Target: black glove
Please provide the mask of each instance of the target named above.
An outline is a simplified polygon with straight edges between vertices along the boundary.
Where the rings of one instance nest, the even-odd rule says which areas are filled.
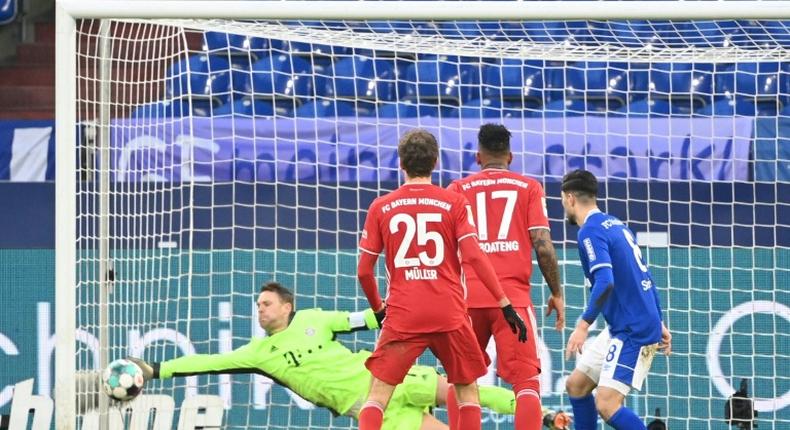
[[[519,314],[515,311],[513,307],[509,304],[501,308],[505,319],[511,328],[514,334],[517,333],[519,342],[527,342],[527,328],[524,321]]]
[[[155,373],[153,367],[149,364],[141,359],[134,357],[126,357],[126,359],[136,364],[140,367],[143,372],[144,380],[147,381],[154,379],[154,375]]]
[[[374,312],[375,317],[378,324],[379,328],[383,328],[383,320],[385,319],[386,315],[386,306],[384,306],[380,311],[376,312]]]

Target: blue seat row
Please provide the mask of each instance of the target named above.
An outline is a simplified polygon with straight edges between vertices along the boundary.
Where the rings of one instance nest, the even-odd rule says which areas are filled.
[[[610,110],[614,106],[621,107],[651,95],[655,99],[688,99],[693,101],[693,110],[722,101],[751,98],[767,102],[779,100],[783,103],[790,97],[790,64],[776,62],[726,64],[657,63],[652,65],[596,62],[557,64],[538,61],[504,60],[497,64],[474,63],[457,58],[439,57],[425,57],[417,61],[374,58],[359,56],[347,57],[332,64],[328,71],[316,73],[311,62],[297,56],[280,54],[263,57],[254,63],[252,70],[243,70],[232,66],[226,57],[211,55],[195,55],[172,66],[167,79],[167,98],[183,98],[189,96],[194,106],[208,110],[232,104],[246,98],[298,99],[300,105],[318,97],[385,102],[408,101],[421,104],[463,105],[474,99],[496,99],[534,108],[576,100],[601,105]]]

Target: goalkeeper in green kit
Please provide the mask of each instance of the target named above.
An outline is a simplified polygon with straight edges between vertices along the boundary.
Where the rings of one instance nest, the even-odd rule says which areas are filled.
[[[266,337],[253,339],[247,344],[231,352],[207,355],[199,354],[151,364],[131,357],[143,370],[146,380],[207,374],[232,373],[254,373],[264,375],[318,406],[327,408],[337,415],[344,415],[356,418],[368,392],[371,376],[364,363],[371,353],[367,351],[353,352],[334,339],[337,334],[379,328],[384,314],[376,315],[369,309],[363,312],[326,311],[319,309],[310,309],[294,312],[294,297],[291,291],[275,282],[269,282],[263,286],[257,300],[259,325],[268,333]],[[431,407],[445,406],[447,390],[451,388],[446,379],[430,367],[414,365],[405,380],[396,390],[384,417],[383,429],[423,430],[448,429],[446,425],[431,415]],[[507,414],[514,414],[515,403],[512,391],[497,387],[480,387],[481,404],[496,412]]]

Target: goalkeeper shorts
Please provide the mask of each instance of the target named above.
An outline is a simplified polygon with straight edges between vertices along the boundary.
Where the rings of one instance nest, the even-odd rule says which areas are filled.
[[[438,375],[434,368],[416,365],[409,369],[403,382],[397,386],[389,403],[384,413],[382,430],[419,430],[423,419],[423,415],[431,412],[431,408],[435,406],[438,381]]]

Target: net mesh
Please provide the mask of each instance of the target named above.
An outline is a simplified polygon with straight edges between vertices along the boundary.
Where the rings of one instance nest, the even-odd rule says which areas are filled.
[[[558,249],[570,324],[581,314],[587,294],[578,262],[574,230],[563,224],[558,181],[569,169],[584,167],[599,175],[604,187],[603,209],[625,220],[637,234],[660,291],[667,321],[674,334],[674,355],[656,359],[642,392],[627,399],[640,416],[653,417],[658,407],[669,428],[724,429],[724,402],[745,378],[757,403],[759,428],[780,429],[790,425],[790,245],[787,216],[790,171],[787,154],[790,29],[785,21],[543,21],[539,22],[315,21],[104,21],[78,23],[78,262],[78,371],[99,367],[99,337],[105,336],[109,360],[133,354],[155,362],[191,353],[222,353],[242,345],[253,335],[262,335],[255,317],[255,291],[265,280],[276,279],[295,290],[298,308],[361,310],[367,305],[356,283],[356,244],[369,202],[397,186],[400,179],[395,149],[399,134],[421,126],[438,135],[442,158],[433,182],[444,185],[475,170],[476,131],[483,122],[503,122],[513,133],[514,170],[538,178],[546,188],[553,238]],[[226,428],[352,428],[353,421],[316,408],[260,375],[215,375],[148,382],[144,393],[173,396],[178,421],[183,399],[197,393],[221,396]],[[574,365],[561,357],[569,331],[553,332],[553,321],[540,317],[549,292],[535,269],[533,294],[542,346],[542,401],[548,407],[569,409],[563,381]],[[357,333],[339,338],[353,350],[373,347],[375,333]],[[100,286],[109,284],[107,333],[102,335]],[[513,418],[484,413],[485,428],[508,428]],[[106,271],[101,272],[102,248],[107,247]],[[501,383],[491,370],[482,382]],[[429,355],[420,362],[436,364]]]

